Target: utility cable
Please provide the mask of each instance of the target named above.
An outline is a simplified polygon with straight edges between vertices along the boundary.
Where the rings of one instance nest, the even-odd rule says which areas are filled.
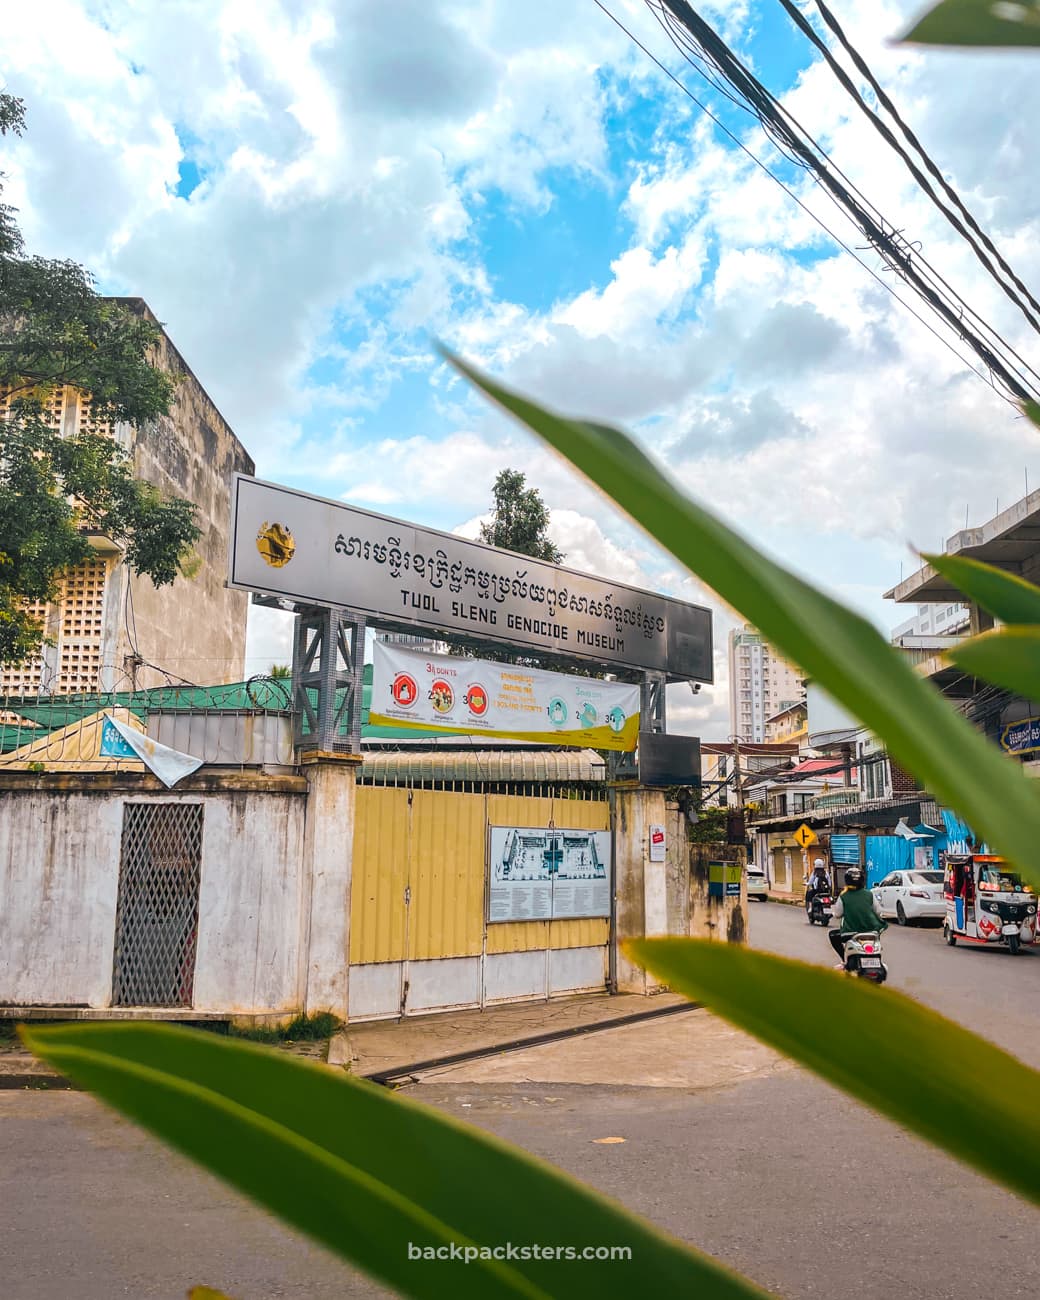
[[[986,332],[993,336],[1006,361],[1009,352],[1021,366],[1030,369],[991,328],[955,294],[921,255],[917,263],[928,273],[922,276],[912,264],[910,256],[893,242],[900,234],[836,167],[816,141],[743,66],[710,27],[685,4],[686,15],[698,26],[696,39],[702,41],[705,54],[748,102],[740,106],[754,116],[784,156],[813,175],[831,201],[866,234],[883,259],[898,272],[984,361],[991,370],[997,370],[1006,385],[1011,377],[1002,365],[993,366],[994,352],[962,324],[965,313],[973,317]],[[690,57],[691,35],[674,17],[679,10],[672,0],[645,0],[671,41],[703,77],[699,56],[696,65]],[[1030,385],[1011,379],[1010,389],[1020,401],[1023,389]],[[837,185],[827,173],[827,168],[841,176],[846,186]],[[938,291],[926,282],[929,276],[943,288]],[[858,206],[847,191],[858,195]],[[952,301],[942,302],[944,290]],[[764,169],[781,184],[774,172]]]
[[[1012,302],[1016,305],[1034,330],[1040,331],[1040,304],[1007,262],[986,232],[978,223],[955,189],[949,184],[861,56],[851,43],[837,18],[823,0],[814,0],[822,19],[877,97],[878,102],[893,119],[903,136],[919,156],[924,167],[963,218],[963,222],[945,206],[890,130],[870,108],[851,80],[793,0],[779,0],[791,18],[820,52],[839,81],[874,127],[897,152],[929,198],[970,246],[978,259]],[[1010,286],[993,266],[989,256],[995,259],[998,267],[1011,281]],[[982,242],[982,249],[973,236]]]
[[[964,342],[968,344],[1018,401],[1037,400],[1037,390],[1029,387],[1004,355],[1000,356],[964,322],[964,303],[951,305],[917,268],[911,255],[899,247],[892,235],[835,176],[829,160],[764,86],[753,76],[715,32],[685,0],[659,0],[690,33],[728,82],[753,105],[759,115],[782,139],[787,147],[833,197],[866,236],[871,244]],[[1003,343],[1005,353],[1011,350]]]
[[[902,297],[898,294],[893,286],[881,276],[778,176],[700,99],[600,0],[592,0],[597,6],[701,111],[747,158],[768,175],[807,216],[818,225],[833,242],[851,257],[888,293],[898,302],[968,369],[1017,410],[1017,402],[995,386],[992,376],[979,369],[955,347],[953,343]]]
[[[799,121],[763,86],[747,73],[752,88],[744,90],[749,102],[734,101],[733,95],[726,94],[730,102],[739,102],[739,106],[759,123],[785,158],[819,180],[818,173],[801,158],[792,154],[777,129],[774,118],[779,118],[800,134],[824,165],[828,167],[882,228],[890,227],[892,239],[897,239],[901,233],[857,187]],[[928,262],[918,246],[916,253],[917,267],[923,269],[954,312],[962,317],[966,314],[1004,356],[1005,360],[1013,358],[1018,376],[1029,386],[1040,384],[1040,376],[980,314],[968,305],[943,276]],[[696,70],[712,85],[718,87],[718,82],[703,70],[704,59],[695,40],[663,0],[646,0],[647,5],[672,42],[689,61],[696,60]],[[851,216],[849,206],[828,188],[823,191],[847,219]],[[720,48],[740,67],[739,63],[717,36]],[[1016,298],[1016,305],[1028,313],[1028,309]],[[939,204],[939,198],[929,191],[929,197]],[[986,262],[986,269],[994,276],[993,268]],[[998,283],[1006,290],[1004,282],[996,275]],[[892,262],[879,248],[884,261]],[[861,229],[863,225],[851,214]],[[923,176],[918,179],[927,185]]]

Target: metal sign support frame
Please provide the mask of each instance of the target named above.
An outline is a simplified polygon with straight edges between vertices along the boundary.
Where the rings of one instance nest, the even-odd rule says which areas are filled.
[[[366,618],[341,608],[316,607],[280,598],[262,596],[254,593],[254,603],[294,613],[292,681],[293,744],[297,753],[348,754],[361,754],[362,700],[362,680],[366,627]]]
[[[646,672],[642,678],[640,696],[640,731],[661,734],[666,733],[666,695],[667,675],[662,672]]]
[[[253,593],[253,603],[295,613],[292,671],[293,739],[297,752],[320,752],[332,754],[361,754],[362,679],[366,626],[365,617],[342,608],[317,607],[281,598]],[[643,672],[640,687],[640,731],[663,735],[667,728],[666,701],[668,678],[665,672]],[[614,769],[620,769],[626,760],[620,755],[612,755]]]

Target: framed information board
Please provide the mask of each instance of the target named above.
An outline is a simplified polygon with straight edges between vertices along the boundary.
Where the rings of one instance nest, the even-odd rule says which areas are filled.
[[[612,847],[610,830],[492,826],[489,832],[489,878],[487,919],[489,923],[529,920],[546,920],[609,916],[612,875]]]

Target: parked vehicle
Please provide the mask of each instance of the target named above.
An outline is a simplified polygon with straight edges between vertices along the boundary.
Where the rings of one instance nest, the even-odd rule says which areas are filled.
[[[886,919],[894,916],[900,925],[908,925],[923,919],[942,920],[947,912],[943,892],[943,872],[938,870],[906,870],[891,873],[872,889],[876,910]]]
[[[746,868],[747,895],[749,899],[756,898],[761,901],[768,901],[768,884],[765,874],[757,867],[750,865]]]
[[[952,947],[960,940],[967,943],[1005,945],[1010,953],[1017,954],[1023,944],[1033,945],[1037,939],[1037,898],[1016,872],[1010,870],[1002,858],[990,855],[973,854],[947,856],[944,881],[945,914],[942,931],[947,943]]]
[[[849,936],[845,944],[844,957],[844,969],[846,973],[881,984],[887,979],[887,968],[883,962],[881,938],[879,932],[859,932]]]
[[[833,895],[829,893],[817,892],[805,901],[805,908],[809,925],[818,924],[825,925],[829,923],[832,917]]]

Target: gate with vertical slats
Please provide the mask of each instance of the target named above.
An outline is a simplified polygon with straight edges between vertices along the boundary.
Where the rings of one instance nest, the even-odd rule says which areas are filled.
[[[203,811],[202,803],[137,802],[124,805],[116,930],[112,1003],[117,1006],[191,1007],[192,1003],[197,941],[202,847]]]
[[[606,989],[610,920],[601,917],[487,923],[489,827],[506,826],[609,830],[612,821],[604,787],[584,792],[560,792],[541,785],[524,794],[360,784],[358,788],[353,849],[349,1004],[351,1020],[404,1015],[514,1000],[543,999],[566,992]]]

